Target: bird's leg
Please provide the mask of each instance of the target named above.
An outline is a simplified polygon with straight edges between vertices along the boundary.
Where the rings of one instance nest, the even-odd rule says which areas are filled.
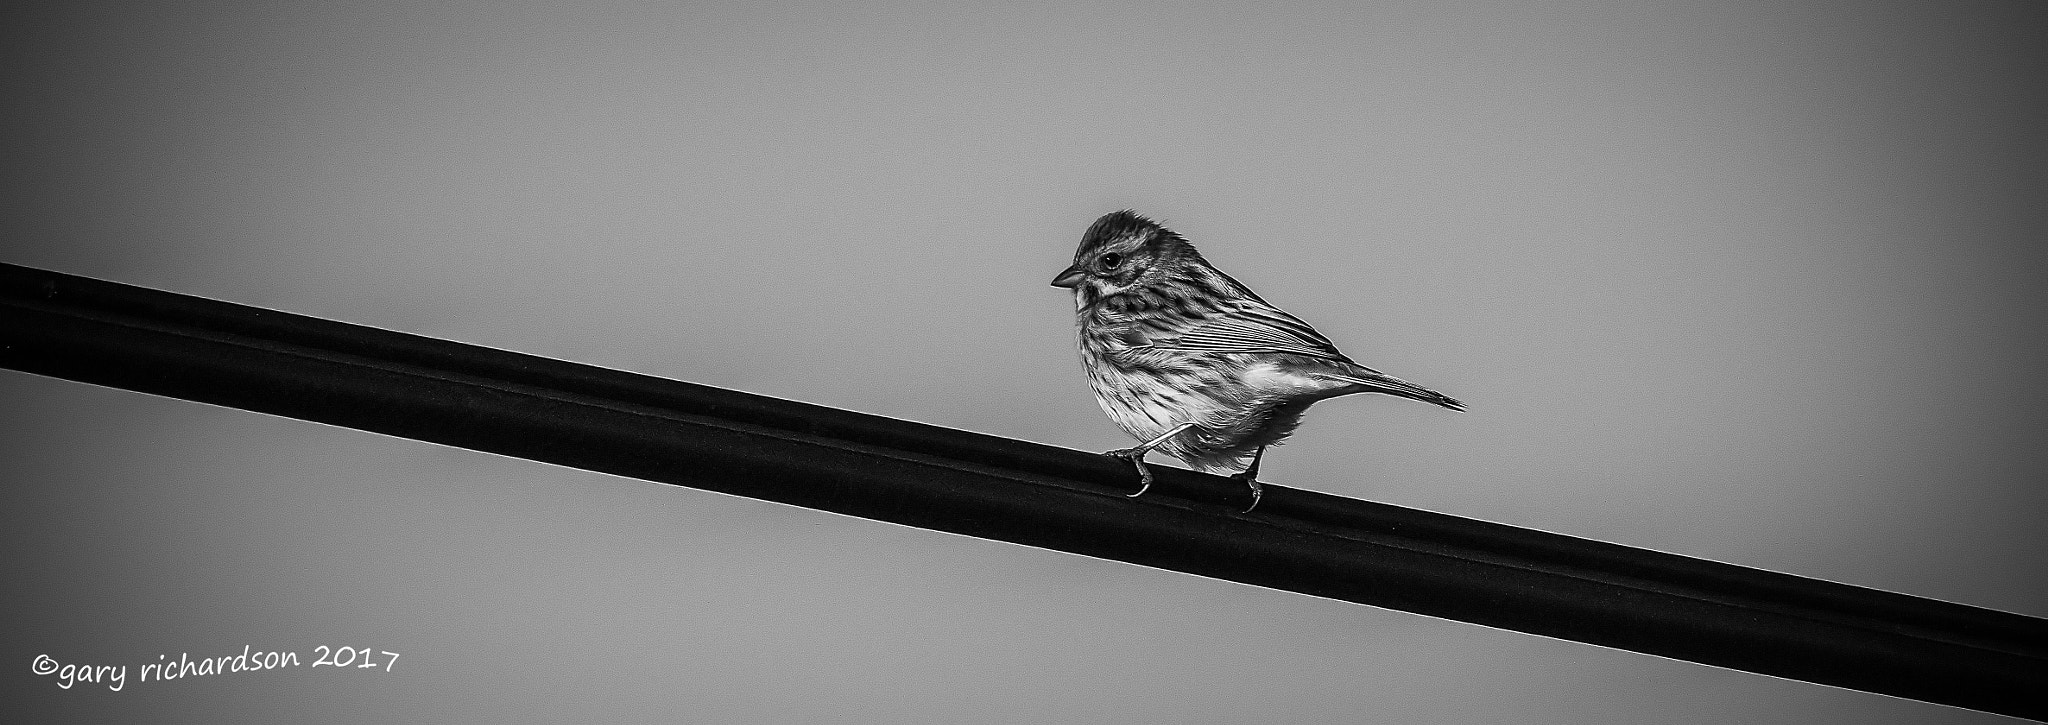
[[[1140,490],[1126,497],[1135,498],[1143,494],[1153,482],[1153,477],[1143,460],[1144,456],[1169,438],[1195,426],[1195,422],[1186,422],[1177,425],[1156,437],[1135,447],[1106,451],[1104,455],[1127,459],[1133,463],[1139,474],[1141,482]]]
[[[1233,475],[1232,479],[1239,479],[1248,484],[1252,495],[1252,503],[1241,513],[1250,513],[1259,503],[1262,497],[1263,490],[1261,485],[1256,478],[1259,465],[1266,447],[1262,445],[1255,453],[1251,463],[1243,472]]]

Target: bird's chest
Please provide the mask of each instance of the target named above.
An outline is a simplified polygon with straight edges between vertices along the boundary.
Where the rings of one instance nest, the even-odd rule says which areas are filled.
[[[1141,439],[1149,439],[1182,422],[1205,422],[1229,415],[1230,407],[1211,394],[1217,390],[1215,382],[1192,376],[1166,376],[1111,366],[1090,367],[1089,378],[1097,402],[1108,417],[1120,428]]]
[[[1096,400],[1107,415],[1123,430],[1141,438],[1150,438],[1182,422],[1209,423],[1230,417],[1242,404],[1242,388],[1228,367],[1213,359],[1171,351],[1143,348],[1111,347],[1092,348],[1084,344],[1081,356]]]
[[[1112,331],[1092,343],[1083,339],[1081,357],[1098,404],[1119,427],[1139,439],[1149,439],[1183,422],[1195,422],[1206,431],[1217,433],[1243,427],[1249,421],[1266,421],[1276,410],[1299,400],[1305,402],[1325,396],[1328,383],[1248,355],[1209,353],[1120,344],[1121,338]]]

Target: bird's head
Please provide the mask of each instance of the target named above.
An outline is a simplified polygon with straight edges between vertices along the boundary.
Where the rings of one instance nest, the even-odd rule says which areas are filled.
[[[1155,222],[1132,211],[1125,210],[1107,214],[1096,221],[1084,234],[1072,264],[1052,279],[1051,286],[1074,289],[1078,308],[1085,308],[1101,298],[1170,277],[1189,262],[1200,263],[1200,257],[1185,239]]]

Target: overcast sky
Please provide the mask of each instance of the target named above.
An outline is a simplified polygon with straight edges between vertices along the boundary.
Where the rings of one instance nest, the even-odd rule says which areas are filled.
[[[1047,286],[1094,217],[1125,207],[1165,220],[1223,269],[1316,326],[1356,360],[1467,401],[1467,414],[1376,395],[1325,402],[1263,467],[1273,483],[2048,617],[2048,384],[2043,381],[2048,170],[2044,19],[2031,3],[1342,3],[798,4],[73,2],[4,11],[3,261],[1093,451],[1131,444],[1094,406],[1074,353],[1070,294]],[[5,568],[4,699],[56,719],[179,722],[790,722],[1985,723],[2001,718],[1257,588],[0,370]],[[145,662],[324,645],[400,652],[391,672],[302,668],[136,683]],[[127,687],[62,689],[26,665],[43,654],[63,664],[128,665]]]

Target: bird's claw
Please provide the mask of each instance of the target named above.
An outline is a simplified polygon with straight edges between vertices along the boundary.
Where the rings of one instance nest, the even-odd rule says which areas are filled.
[[[1147,451],[1140,448],[1126,448],[1107,451],[1103,455],[1129,460],[1138,471],[1141,483],[1139,490],[1131,494],[1127,494],[1126,498],[1136,498],[1147,492],[1155,479],[1143,459]],[[1244,482],[1250,488],[1252,502],[1240,513],[1250,513],[1259,505],[1263,496],[1263,487],[1256,477],[1256,466],[1251,469],[1232,476],[1232,479]]]
[[[1130,461],[1136,468],[1140,476],[1141,486],[1137,492],[1125,496],[1129,498],[1137,498],[1147,491],[1152,484],[1154,479],[1143,459],[1147,451],[1140,448],[1125,448],[1105,452],[1104,455],[1120,458]]]
[[[1256,475],[1248,475],[1254,472],[1249,471],[1231,476],[1232,479],[1242,481],[1249,486],[1251,493],[1251,504],[1240,513],[1249,513],[1259,505],[1263,494],[1263,487],[1256,479]]]

